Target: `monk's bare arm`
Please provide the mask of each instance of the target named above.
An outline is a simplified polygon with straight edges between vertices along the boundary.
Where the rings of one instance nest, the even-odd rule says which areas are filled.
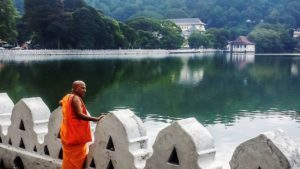
[[[72,105],[74,112],[78,119],[84,120],[87,121],[99,121],[102,117],[103,119],[103,116],[95,117],[89,116],[82,113],[82,111],[81,104],[82,104],[79,98],[77,97],[79,96],[74,96],[72,100]]]

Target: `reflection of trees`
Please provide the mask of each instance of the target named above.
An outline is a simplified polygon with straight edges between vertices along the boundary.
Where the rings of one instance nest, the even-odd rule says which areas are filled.
[[[300,83],[300,79],[296,76],[292,74],[291,69],[293,62],[291,58],[273,57],[265,57],[261,56],[256,58],[256,62],[261,63],[255,65],[249,69],[249,75],[251,78],[251,82],[254,89],[252,90],[259,91],[255,95],[255,97],[260,98],[261,103],[258,103],[259,106],[264,107],[269,106],[269,107],[273,105],[277,107],[277,108],[299,110],[300,96],[299,88]]]
[[[200,67],[192,69],[190,67],[188,64],[188,62],[189,58],[183,58],[181,59],[183,64],[181,69],[178,82],[179,84],[194,85],[198,83],[203,79],[204,71],[202,67]]]
[[[126,59],[61,61],[26,64],[4,64],[0,72],[0,92],[8,92],[15,102],[22,97],[26,97],[41,96],[52,111],[57,105],[58,100],[66,93],[70,90],[70,85],[74,79],[82,79],[87,82],[88,90],[86,101],[91,112],[102,112],[122,107],[131,108],[142,116],[149,114],[157,114],[165,116],[182,117],[189,117],[194,116],[201,122],[209,124],[218,121],[225,123],[230,123],[234,121],[242,110],[252,111],[259,110],[263,111],[275,107],[281,110],[295,110],[299,113],[300,105],[300,81],[296,74],[291,75],[291,69],[292,65],[299,67],[300,63],[289,58],[255,56],[255,64],[250,63],[242,69],[238,67],[235,59],[228,60],[223,56],[217,56],[215,57],[193,57],[189,58],[186,64],[190,72],[196,72],[201,69],[205,72],[200,82],[190,85],[183,83],[177,83],[180,78],[180,73],[184,66],[180,58],[129,60]]]
[[[0,73],[0,78],[1,84],[6,84],[6,86],[1,86],[1,90],[9,93],[15,99],[19,99],[25,97],[29,97],[38,96],[42,97],[47,104],[52,109],[56,107],[59,100],[65,93],[69,92],[71,88],[71,84],[74,80],[81,79],[87,82],[88,88],[88,93],[87,99],[91,98],[97,93],[98,89],[110,83],[111,79],[106,77],[112,77],[114,70],[114,62],[106,60],[98,64],[98,61],[68,61],[40,63],[26,64],[13,64],[9,66]]]
[[[166,105],[173,104],[173,97],[168,97],[171,95],[166,95],[172,82],[172,74],[178,74],[180,70],[181,64],[180,59],[175,59],[167,58],[165,59],[157,60],[149,59],[133,61],[127,60],[122,61],[122,65],[120,69],[114,74],[114,80],[101,94],[97,95],[97,98],[95,99],[95,103],[101,103],[102,105],[100,110],[98,105],[94,104],[91,105],[94,110],[99,111],[104,111],[111,110],[118,107],[125,107],[134,108],[137,112],[150,113],[160,113],[161,105]]]
[[[108,86],[117,86],[121,83],[136,84],[140,85],[150,84],[154,81],[161,80],[164,78],[164,74],[168,75],[168,71],[173,69],[171,68],[181,63],[175,60],[165,59],[164,61],[158,60],[152,60],[147,60],[86,60],[68,61],[42,62],[27,64],[7,64],[7,67],[3,68],[0,74],[0,84],[1,82],[0,91],[2,92],[6,92],[12,97],[15,102],[24,97],[29,97],[40,96],[52,110],[56,107],[59,100],[64,94],[70,91],[71,84],[74,80],[81,79],[87,82],[88,90],[86,100],[88,103],[93,101],[97,95]]]

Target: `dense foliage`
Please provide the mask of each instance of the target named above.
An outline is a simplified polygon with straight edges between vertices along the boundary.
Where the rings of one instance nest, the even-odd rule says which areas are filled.
[[[287,52],[292,51],[294,46],[290,34],[287,32],[292,28],[300,27],[300,0],[235,0],[201,0],[167,0],[163,1],[155,0],[97,0],[87,0],[87,3],[101,10],[106,14],[123,21],[138,16],[147,16],[164,19],[171,18],[198,17],[205,23],[207,28],[212,28],[210,32],[203,34],[197,33],[190,37],[189,42],[192,47],[204,46],[208,46],[221,49],[225,47],[227,41],[233,40],[241,35],[247,36],[251,31],[251,39],[255,42],[259,52]],[[275,28],[261,29],[259,25],[264,24],[264,22]],[[280,29],[275,25],[282,25]],[[268,41],[273,41],[271,46]]]
[[[228,42],[230,38],[230,32],[224,29],[220,29],[212,28],[213,29],[209,29],[205,32],[194,32],[190,35],[188,39],[188,43],[191,48],[198,48],[200,47],[207,48],[224,49]]]
[[[103,49],[134,48],[168,48],[172,49],[181,47],[183,40],[180,34],[181,30],[173,23],[169,21],[150,19],[142,19],[138,18],[134,19],[129,22],[133,27],[133,28],[124,23],[118,21],[106,16],[100,11],[95,10],[94,8],[89,6],[82,0],[24,0],[25,12],[22,19],[19,20],[17,26],[12,25],[8,30],[18,30],[19,34],[18,39],[20,43],[31,40],[31,48],[65,49]],[[154,30],[139,28],[135,24],[148,27],[156,27]],[[7,15],[3,21],[15,23],[15,19],[9,19]],[[14,36],[10,35],[8,36],[15,39],[16,34]],[[15,0],[15,3],[20,3],[20,0]],[[5,36],[0,36],[4,39],[9,39]],[[11,10],[12,14],[15,14],[15,11]]]
[[[136,18],[129,21],[128,20],[128,25],[136,30],[138,34],[137,46],[135,47],[142,48],[152,49],[154,48],[173,49],[180,48],[183,42],[183,37],[181,36],[181,32],[180,28],[173,23],[173,22],[165,20],[158,20],[149,18],[139,17],[141,18]]]
[[[13,4],[12,0],[0,0],[0,39],[12,42],[14,42],[17,35],[16,28],[16,22],[17,14]]]
[[[200,0],[163,0],[165,1],[157,0],[87,0],[87,3],[103,11],[104,13],[120,20],[126,20],[135,16],[149,16],[161,18],[171,18],[194,17],[199,17],[210,27],[241,27],[246,28],[261,22],[278,23],[284,24],[295,27],[299,27],[300,25],[300,1],[298,0],[288,0],[290,1],[282,0]]]
[[[191,48],[199,48],[201,47],[206,48],[211,47],[211,42],[208,36],[208,34],[200,32],[194,32],[189,36],[188,41],[188,43]]]
[[[163,1],[157,0],[67,0],[63,1],[57,0],[25,0],[25,17],[17,23],[17,27],[20,41],[32,39],[36,47],[41,48],[140,48],[179,48],[184,39],[177,35],[181,32],[176,27],[169,22],[163,20],[170,18],[199,17],[206,24],[207,32],[204,34],[196,33],[191,36],[188,43],[193,47],[197,47],[201,46],[222,49],[226,46],[227,42],[236,39],[239,35],[249,36],[252,41],[254,41],[259,52],[289,52],[299,45],[299,40],[293,40],[291,34],[291,29],[300,27],[300,1],[296,0],[211,0],[165,0]],[[22,2],[24,0],[14,0],[16,7],[22,15],[24,12]],[[10,39],[14,39],[16,34],[13,27],[10,34]],[[111,16],[119,21],[106,17],[105,15]],[[87,6],[87,4],[93,6],[94,8]],[[14,24],[15,20],[9,20]]]
[[[72,48],[81,49],[93,49],[116,48],[129,48],[134,42],[135,38],[131,38],[134,34],[132,29],[122,23],[107,17],[93,8],[88,6],[81,0],[67,0],[63,1],[57,0],[25,0],[25,10],[26,12],[20,26],[24,28],[23,30],[31,30],[30,38],[32,41],[32,47],[37,48],[74,49]],[[20,39],[25,40],[26,36]]]
[[[24,14],[24,0],[13,0],[13,1],[15,5],[16,10],[22,15]]]
[[[257,43],[256,48],[257,52],[289,52],[293,51],[296,44],[294,40],[293,41],[293,36],[286,27],[285,27],[281,25],[263,24],[259,24],[249,35],[249,39]]]

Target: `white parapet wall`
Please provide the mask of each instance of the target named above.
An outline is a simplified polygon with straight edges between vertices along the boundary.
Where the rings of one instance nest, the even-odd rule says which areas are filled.
[[[13,108],[9,114],[11,114],[11,124],[9,125],[7,135],[1,135],[0,154],[0,164],[2,168],[18,168],[33,169],[38,168],[42,169],[51,168],[58,168],[61,166],[61,162],[57,159],[46,156],[48,150],[43,145],[45,135],[48,133],[48,122],[50,115],[50,110],[42,100],[40,97],[36,97],[34,98],[25,98],[20,100]],[[1,102],[0,104],[11,104],[8,102]]]
[[[214,147],[213,139],[211,135],[208,130],[204,127],[194,118],[190,118],[177,121],[172,124],[164,129],[159,133],[153,146],[153,154],[147,161],[145,169],[198,169],[221,169],[222,167],[215,164],[215,155],[216,151]]]
[[[62,120],[62,116],[61,107],[59,107],[56,109],[51,113],[48,125],[48,132],[45,136],[44,142],[43,145],[45,151],[44,152],[46,151],[46,155],[48,155],[53,158],[55,158],[62,159],[63,155],[61,142],[60,137],[60,127]],[[48,153],[47,151],[48,149]]]
[[[262,134],[239,145],[234,152],[234,153],[230,162],[231,169],[300,169],[300,149],[299,145],[292,140],[289,136],[279,129],[279,130],[267,132]]]
[[[127,169],[143,169],[145,165],[146,159],[150,156],[150,151],[148,148],[148,139],[145,128],[142,122],[132,111],[128,110],[120,110],[111,112],[102,120],[98,122],[95,133],[95,139],[94,143],[90,147],[90,152],[88,157],[88,161],[90,165],[90,167],[100,169],[104,168]]]
[[[142,120],[138,117],[130,110],[113,110],[105,116],[102,120],[97,123],[94,135],[94,142],[90,144],[87,161],[91,169],[204,169],[222,169],[215,161],[216,149],[215,151],[213,138],[207,129],[203,126],[194,118],[190,118],[176,121],[160,131],[152,148],[148,146],[148,136]],[[62,116],[61,108],[59,107],[51,113],[49,109],[40,97],[22,99],[14,105],[6,93],[0,93],[0,116],[7,120],[0,120],[0,169],[16,168],[25,169],[59,169],[61,166],[63,155],[60,137],[59,135]],[[236,150],[230,163],[232,169],[300,169],[300,152],[299,145],[294,142],[285,134],[281,131],[265,133],[240,145]]]
[[[48,122],[50,115],[50,110],[42,100],[40,97],[36,97],[34,98],[25,98],[20,100],[14,107],[12,111],[11,124],[8,129],[7,140],[8,140],[7,144],[23,148],[27,151],[34,152],[42,152],[39,147],[44,141],[44,137],[48,132]]]
[[[11,118],[12,110],[14,106],[14,104],[7,94],[5,93],[0,93],[0,130],[1,128],[0,136],[3,135],[7,135],[7,131],[8,127],[11,123]]]

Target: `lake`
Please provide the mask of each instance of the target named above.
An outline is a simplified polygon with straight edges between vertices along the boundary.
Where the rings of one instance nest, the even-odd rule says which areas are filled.
[[[156,134],[163,128],[175,120],[194,117],[210,131],[214,138],[217,151],[217,160],[228,167],[228,163],[236,146],[245,141],[256,136],[262,132],[273,130],[281,128],[294,140],[300,144],[300,57],[285,55],[246,55],[212,54],[208,55],[202,54],[197,55],[183,54],[157,58],[153,57],[136,58],[131,56],[104,58],[99,57],[86,59],[76,59],[25,61],[0,61],[0,92],[7,92],[15,104],[20,98],[40,96],[52,111],[57,107],[59,101],[71,88],[71,84],[74,80],[81,79],[87,83],[87,93],[85,99],[90,112],[95,115],[117,109],[132,109],[144,122],[150,138],[150,145],[153,144]]]

